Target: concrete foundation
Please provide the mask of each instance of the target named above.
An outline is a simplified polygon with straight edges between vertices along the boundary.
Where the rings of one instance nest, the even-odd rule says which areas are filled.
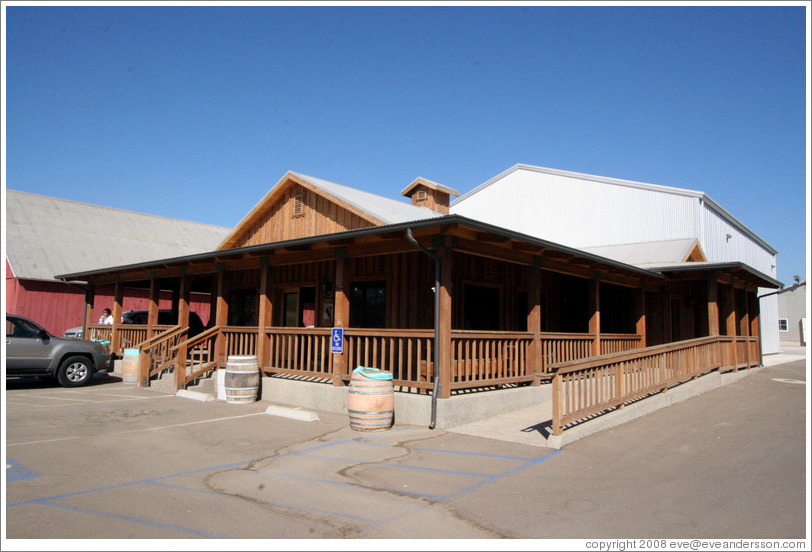
[[[449,399],[437,399],[436,428],[447,429],[489,418],[513,410],[551,401],[552,389],[550,385],[540,385],[487,391],[456,395]],[[261,384],[261,400],[268,401],[273,403],[338,413],[347,413],[348,386],[340,387],[325,383],[321,384],[313,382],[263,376]],[[431,421],[431,395],[394,392],[395,403],[394,410],[395,423],[407,425],[428,426]]]

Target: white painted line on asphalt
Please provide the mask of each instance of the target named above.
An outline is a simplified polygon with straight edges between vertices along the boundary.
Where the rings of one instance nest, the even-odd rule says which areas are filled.
[[[145,428],[126,431],[116,431],[115,435],[148,431],[156,431],[206,423],[216,422],[242,418],[247,417],[265,415],[264,411],[256,413],[213,419],[190,422],[150,428]],[[93,437],[104,437],[110,434],[102,434],[93,436],[79,436],[58,438],[34,441],[15,443],[7,443],[6,447],[18,446],[56,442]]]
[[[144,397],[124,398],[120,400],[110,400],[98,401],[90,400],[80,401],[85,405],[106,404],[128,402],[146,400],[169,398],[174,398],[174,395],[157,395],[153,397]],[[21,403],[11,400],[6,403],[7,405],[14,406],[34,406],[40,408],[55,408],[62,407],[79,406],[72,402],[70,403],[41,405],[25,403]]]
[[[90,401],[86,399],[80,399],[60,397],[44,395],[32,394],[27,394],[26,397],[30,397],[46,399],[55,400],[68,401],[81,402],[85,403],[90,402],[96,402],[94,401]]]

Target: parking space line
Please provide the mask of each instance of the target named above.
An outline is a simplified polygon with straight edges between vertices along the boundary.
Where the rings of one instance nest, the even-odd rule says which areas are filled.
[[[402,464],[398,464],[386,462],[371,461],[359,459],[348,458],[296,453],[295,456],[303,456],[307,457],[333,461],[352,462],[361,463],[367,465],[375,465],[398,468],[405,469],[409,469],[442,473],[453,475],[459,475],[491,479],[495,477],[493,475],[459,471]]]
[[[411,450],[452,454],[478,456],[490,458],[519,461],[524,462],[535,460],[530,458],[508,456],[465,451],[461,451],[408,446],[404,445],[388,445],[359,441],[359,444],[376,447],[401,447]]]
[[[393,467],[477,477],[482,480],[445,495],[434,495],[392,488],[378,487],[312,477],[262,470],[255,472],[267,476],[304,480],[327,484],[355,488],[367,491],[388,492],[436,502],[451,500],[497,480],[504,478],[545,461],[562,451],[556,450],[537,458],[522,458],[465,451],[458,451],[398,445],[386,445],[369,443],[365,437],[320,444],[300,451],[293,451],[277,455],[276,457],[293,456],[325,460],[358,462]],[[435,468],[323,456],[310,452],[346,443],[380,446],[456,454],[461,454],[519,461],[523,461],[521,465],[495,475],[473,473]],[[185,491],[241,499],[236,495],[172,484],[168,480],[211,471],[243,468],[254,463],[256,459],[250,460],[115,485],[26,501],[13,504],[7,504],[7,508],[34,503],[110,518],[123,520],[209,538],[230,538],[195,529],[152,521],[136,517],[93,510],[62,504],[54,501],[61,499],[136,485],[148,485]],[[422,503],[407,511],[382,520],[323,508],[313,508],[267,499],[253,498],[256,502],[289,510],[342,518],[366,523],[379,524],[394,521],[429,507],[430,503]],[[133,431],[147,431],[260,415],[265,413],[256,413],[237,416]]]
[[[445,495],[435,495],[429,494],[382,487],[377,487],[344,482],[306,476],[305,476],[261,470],[256,473],[278,477],[303,480],[329,484],[333,485],[379,491],[391,492],[399,494],[414,496],[422,498],[427,498],[440,501],[445,499]]]
[[[148,431],[156,431],[206,423],[222,421],[254,416],[265,415],[265,411],[256,413],[213,419],[196,421],[157,427],[136,429],[124,431],[119,431],[115,433],[117,435]],[[62,441],[105,436],[106,434],[90,436],[83,435],[79,436],[67,437],[16,443],[7,443],[7,447],[28,445],[39,444]]]
[[[255,500],[260,503],[288,509],[300,510],[323,515],[326,514],[361,521],[376,523],[381,520],[354,515],[347,514],[343,512],[310,508],[303,506],[257,498],[250,499]],[[226,493],[219,493],[215,491],[210,491],[202,489],[197,489],[181,485],[176,485],[155,481],[149,481],[145,483],[154,486],[169,488],[184,491],[227,497],[243,501],[243,497]],[[357,488],[359,487],[374,490],[389,490],[387,489],[377,489],[344,483],[343,485]],[[321,480],[313,478],[303,478],[318,482]],[[286,474],[270,474],[286,477]],[[328,483],[339,483],[322,480],[321,482]],[[265,472],[259,471],[255,473],[268,474]]]
[[[111,513],[62,504],[46,500],[41,502],[42,505],[55,507],[92,515],[108,518],[112,518],[174,531],[207,538],[220,539],[235,538],[181,526],[159,522],[131,516]]]
[[[81,402],[85,403],[90,402],[94,402],[86,399],[80,399],[61,397],[44,395],[40,395],[31,393],[32,394],[26,394],[26,397],[30,397],[46,399],[55,400],[68,401]]]
[[[513,468],[493,477],[492,479],[479,482],[468,487],[447,495],[446,499],[452,499],[472,491],[486,484],[503,478],[523,470],[540,463],[562,452],[561,448],[536,459],[529,461],[524,465]]]
[[[54,408],[72,406],[77,406],[74,402],[80,402],[83,404],[105,404],[136,401],[157,399],[164,398],[173,398],[175,395],[160,395],[153,397],[142,397],[124,398],[121,400],[103,400],[99,401],[93,400],[65,399],[72,401],[71,403],[41,405],[29,403],[24,403],[14,402],[14,399],[7,401],[6,405],[13,406],[32,406],[42,408]]]

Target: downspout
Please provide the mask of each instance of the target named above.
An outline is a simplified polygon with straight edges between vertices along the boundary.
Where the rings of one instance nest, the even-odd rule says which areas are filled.
[[[431,418],[429,429],[435,429],[436,423],[437,400],[440,385],[439,380],[439,360],[440,326],[439,322],[440,314],[440,292],[441,262],[438,256],[422,245],[414,238],[411,229],[407,227],[406,234],[407,240],[416,247],[431,258],[435,264],[435,284],[434,291],[435,297],[434,320],[435,342],[433,355],[434,369],[434,376],[431,407]]]

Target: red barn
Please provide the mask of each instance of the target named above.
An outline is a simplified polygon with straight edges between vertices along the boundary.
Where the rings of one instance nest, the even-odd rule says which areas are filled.
[[[61,335],[66,329],[83,325],[85,283],[59,281],[53,276],[97,267],[129,265],[157,258],[169,258],[209,251],[217,247],[232,229],[72,201],[13,190],[6,190],[6,312],[27,317],[37,322],[56,335]],[[149,289],[127,289],[122,310],[147,310],[149,301]],[[205,325],[209,318],[209,294],[197,293],[192,298],[191,310],[197,311]],[[113,286],[100,286],[95,289],[97,310],[113,306]],[[169,287],[161,292],[160,308],[171,308],[173,289]]]

